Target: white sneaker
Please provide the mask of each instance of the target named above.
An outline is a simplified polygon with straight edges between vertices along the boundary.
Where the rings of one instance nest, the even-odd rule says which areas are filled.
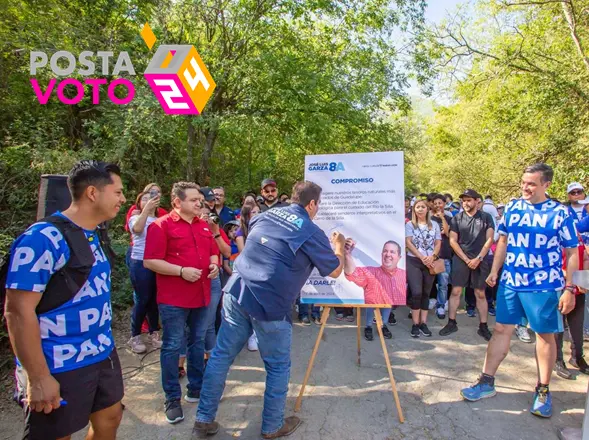
[[[153,348],[161,348],[163,343],[158,332],[153,332],[155,333],[148,334],[147,338],[149,343],[151,344]]]
[[[445,318],[446,312],[444,308],[445,307],[439,306],[436,311],[436,316],[437,314],[438,318],[443,319]]]
[[[433,310],[435,307],[437,303],[437,300],[435,299],[429,299],[429,305],[428,309],[431,310]]]
[[[134,337],[131,337],[128,343],[130,345],[131,349],[134,353],[139,354],[143,353],[147,350],[146,346],[141,340],[141,335],[138,335]]]
[[[254,352],[254,351],[258,351],[258,341],[256,336],[254,332],[249,338],[248,341],[247,346],[248,350]]]
[[[531,343],[532,341],[527,328],[528,327],[517,325],[516,324],[515,329],[516,334],[520,341],[521,341],[525,343]]]
[[[447,301],[444,306],[444,310],[447,312],[448,312],[449,302]]]

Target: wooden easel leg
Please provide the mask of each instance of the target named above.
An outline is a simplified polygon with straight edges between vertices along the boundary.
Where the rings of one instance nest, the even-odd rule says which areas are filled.
[[[330,307],[324,306],[322,315],[321,320],[321,325],[316,341],[305,375],[301,388],[300,392],[295,404],[295,412],[299,412],[302,402],[302,398],[308,381],[313,367],[314,362],[321,340],[327,320],[329,316],[330,311]]]
[[[361,312],[362,308],[356,307],[357,319],[357,363],[359,367],[361,364]]]
[[[375,308],[375,315],[377,323],[377,327],[381,343],[390,380],[395,401],[398,413],[399,421],[404,424],[404,418],[399,398],[397,391],[395,380],[393,374],[391,365],[388,354],[382,330],[383,324],[380,309]]]

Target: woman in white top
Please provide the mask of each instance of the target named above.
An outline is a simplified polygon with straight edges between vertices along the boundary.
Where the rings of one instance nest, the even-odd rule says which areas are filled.
[[[421,335],[431,337],[432,333],[426,325],[428,313],[429,297],[435,277],[430,271],[439,255],[441,244],[441,232],[438,224],[432,221],[428,205],[425,200],[419,200],[413,205],[412,220],[405,224],[407,255],[407,279],[411,293],[410,308],[411,306],[413,324],[410,336],[417,338]]]
[[[145,268],[143,263],[148,226],[157,219],[156,214],[160,199],[159,195],[154,197],[149,193],[141,193],[137,198],[136,205],[140,213],[131,216],[128,223],[129,230],[132,235],[132,246],[130,258],[130,276],[134,291],[134,304],[131,317],[132,318],[131,327],[132,334],[129,343],[133,352],[142,353],[146,351],[146,346],[141,340],[141,327],[146,316],[149,327],[148,340],[155,349],[161,347],[162,343],[157,332],[158,328],[159,316],[156,298],[157,291],[156,286],[156,277],[155,273]]]

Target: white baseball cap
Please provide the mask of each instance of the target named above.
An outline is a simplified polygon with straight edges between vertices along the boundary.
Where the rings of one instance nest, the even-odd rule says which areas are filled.
[[[567,187],[567,193],[569,193],[573,191],[574,190],[579,190],[584,191],[584,188],[580,183],[576,182],[572,182],[574,183],[570,183]]]

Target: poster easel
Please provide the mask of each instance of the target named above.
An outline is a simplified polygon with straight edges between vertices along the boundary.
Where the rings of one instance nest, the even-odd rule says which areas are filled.
[[[352,307],[356,309],[357,319],[357,363],[360,367],[361,361],[361,309],[366,308],[374,308],[375,316],[377,323],[377,327],[380,340],[388,372],[400,423],[404,423],[404,418],[389,357],[382,330],[383,324],[380,308],[391,308],[390,305],[373,304],[355,305],[344,304],[340,305],[338,303],[337,307],[348,308]],[[315,306],[323,307],[321,319],[321,325],[314,348],[311,355],[299,395],[296,401],[294,412],[300,411],[303,395],[313,367],[315,359],[331,309],[335,306],[332,304],[315,304]]]

